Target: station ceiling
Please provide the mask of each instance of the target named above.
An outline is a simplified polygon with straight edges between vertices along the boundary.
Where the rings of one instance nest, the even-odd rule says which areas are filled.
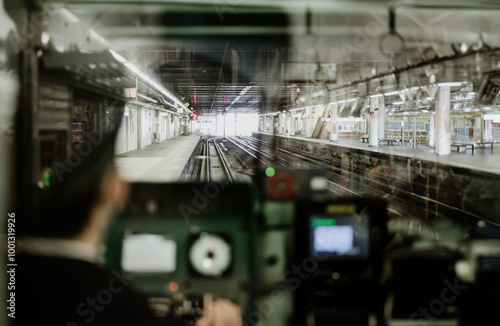
[[[78,53],[100,52],[103,45],[120,53],[156,79],[166,88],[185,103],[202,114],[216,114],[224,110],[241,113],[283,110],[330,101],[350,92],[360,95],[360,90],[356,90],[357,81],[369,81],[376,77],[447,58],[498,48],[500,43],[499,1],[408,0],[394,1],[371,0],[311,1],[216,0],[203,1],[116,1],[66,0],[62,1],[44,1],[44,11],[48,13],[49,52]],[[496,58],[491,62],[480,62],[473,56],[461,58],[461,67],[447,65],[448,69],[462,69],[461,79],[481,80],[471,76],[478,70],[498,69]],[[385,87],[383,78],[365,87],[367,92],[380,90],[384,91],[419,85],[395,83],[399,78],[395,74]],[[432,73],[433,65],[429,64],[429,68],[415,69],[415,83],[424,85]],[[119,78],[119,71],[108,64],[106,68],[112,72],[110,78]],[[122,80],[123,86],[134,81],[130,75]],[[147,90],[147,96],[155,98],[155,91]],[[61,8],[69,14],[60,15]],[[490,60],[484,54],[480,60]]]

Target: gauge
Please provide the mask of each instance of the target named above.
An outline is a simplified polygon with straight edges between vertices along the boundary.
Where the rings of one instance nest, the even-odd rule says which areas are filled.
[[[204,276],[219,277],[231,266],[231,247],[229,243],[221,237],[217,235],[205,233],[202,233],[199,238],[195,240],[191,246],[189,253],[189,259],[194,270]]]

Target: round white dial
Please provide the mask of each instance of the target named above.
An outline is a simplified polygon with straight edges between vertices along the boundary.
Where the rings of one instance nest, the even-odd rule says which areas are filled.
[[[191,246],[189,254],[189,258],[192,266],[195,271],[204,276],[218,277],[229,268],[231,261],[231,246],[223,239],[217,235],[202,233],[198,239]]]

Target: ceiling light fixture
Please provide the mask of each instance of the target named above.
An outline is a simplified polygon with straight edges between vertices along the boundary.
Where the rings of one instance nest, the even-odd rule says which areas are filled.
[[[130,62],[124,57],[120,54],[113,50],[109,49],[109,51],[116,60],[123,64],[129,69],[136,74],[141,79],[155,89],[172,100],[182,108],[187,109],[187,107],[176,97],[171,93],[164,87],[137,67]]]
[[[454,87],[461,86],[462,84],[462,82],[446,82],[442,83],[438,83],[437,85],[440,87]]]

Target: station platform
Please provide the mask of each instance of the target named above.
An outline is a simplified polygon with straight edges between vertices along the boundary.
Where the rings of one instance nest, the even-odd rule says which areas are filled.
[[[360,140],[340,140],[335,142],[323,139],[316,139],[297,136],[289,136],[277,134],[278,137],[295,139],[313,143],[317,143],[334,146],[357,149],[366,151],[417,159],[441,164],[456,167],[496,174],[500,174],[500,143],[485,147],[476,147],[474,151],[468,150],[458,152],[452,146],[451,155],[440,156],[435,153],[434,149],[430,149],[427,145],[418,145],[415,149],[408,145],[402,146],[389,145],[381,143],[378,147],[370,147],[368,143],[365,143]],[[273,133],[258,132],[262,135],[273,136]]]
[[[129,182],[173,182],[178,180],[187,162],[200,139],[200,135],[191,135],[187,136],[180,136],[165,140],[160,143],[149,145],[142,149],[132,151],[115,156],[115,161],[122,177]]]

